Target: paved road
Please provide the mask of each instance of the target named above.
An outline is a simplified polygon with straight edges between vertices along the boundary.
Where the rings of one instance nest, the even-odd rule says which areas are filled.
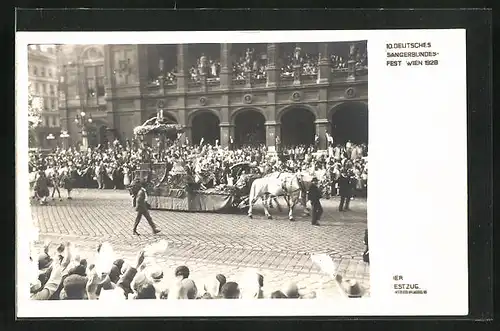
[[[330,293],[334,287],[328,277],[321,275],[318,268],[313,265],[309,257],[310,253],[328,253],[339,265],[339,273],[349,278],[356,278],[369,290],[369,268],[362,260],[364,231],[366,227],[366,200],[354,200],[351,205],[352,211],[343,213],[337,211],[338,199],[323,201],[325,211],[320,227],[311,226],[309,218],[300,215],[300,206],[295,222],[288,221],[286,211],[271,210],[274,220],[266,219],[261,208],[257,208],[253,219],[248,219],[246,215],[174,212],[168,211],[151,211],[152,217],[162,231],[159,235],[153,236],[145,220],[139,227],[140,238],[132,235],[132,226],[135,215],[128,192],[107,190],[76,190],[73,195],[74,200],[55,201],[46,206],[32,205],[32,215],[39,225],[42,237],[54,240],[72,240],[83,251],[91,252],[99,242],[109,241],[120,254],[132,257],[137,250],[147,244],[164,238],[173,244],[169,251],[158,258],[164,268],[172,268],[180,264],[186,264],[196,273],[201,271],[208,273],[222,272],[228,275],[236,275],[247,267],[259,268],[267,279],[273,279],[269,284],[277,286],[284,279],[294,278],[309,290],[322,290]]]

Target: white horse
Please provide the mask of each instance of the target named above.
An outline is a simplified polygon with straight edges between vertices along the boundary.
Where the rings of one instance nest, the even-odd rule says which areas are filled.
[[[267,196],[274,197],[283,196],[289,209],[289,220],[293,221],[293,209],[304,194],[304,186],[301,179],[297,174],[285,173],[280,173],[279,176],[274,177],[274,176],[259,178],[254,180],[251,186],[249,197],[249,204],[248,215],[251,219],[252,217],[253,206],[258,199],[262,199],[265,214],[269,219],[273,219],[268,210],[265,199]]]
[[[273,172],[266,175],[265,178],[273,178],[277,179],[285,177],[298,176],[303,189],[300,193],[299,200],[298,202],[303,206],[305,215],[308,216],[310,215],[310,210],[307,204],[307,192],[312,182],[313,175],[305,171],[296,173],[288,172]],[[276,197],[270,196],[266,201],[272,209],[272,203],[273,199],[277,206],[279,210],[280,208]]]

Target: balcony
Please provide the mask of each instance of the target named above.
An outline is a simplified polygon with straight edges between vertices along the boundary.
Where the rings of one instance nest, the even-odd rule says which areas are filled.
[[[145,94],[152,97],[159,96],[163,94],[175,93],[177,89],[177,81],[166,81],[163,85],[158,81],[147,84]],[[341,83],[351,81],[348,68],[341,69],[331,69],[330,78],[330,83]],[[302,74],[300,77],[300,86],[313,86],[318,83],[318,73],[314,74]],[[204,92],[203,81],[190,79],[187,84],[188,92]],[[279,86],[284,87],[297,86],[292,73],[286,75],[282,75],[279,79]],[[249,82],[247,78],[240,78],[232,78],[231,89],[240,89],[249,88]],[[216,91],[220,90],[220,78],[208,78],[206,81],[206,91]],[[267,78],[257,78],[253,77],[250,83],[250,87],[258,89],[267,87]],[[355,80],[363,81],[367,81],[368,69],[365,67],[361,68],[357,68],[355,72]]]

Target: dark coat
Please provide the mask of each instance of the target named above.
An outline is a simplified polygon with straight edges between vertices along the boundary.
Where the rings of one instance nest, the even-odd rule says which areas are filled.
[[[149,205],[146,200],[146,192],[144,188],[141,188],[134,197],[133,200],[133,207],[134,205],[136,211],[146,211],[149,209]]]
[[[308,200],[312,202],[311,203],[318,203],[322,195],[320,189],[313,183],[312,185],[311,183],[308,193]]]
[[[352,179],[349,177],[341,176],[338,180],[339,188],[339,192],[341,196],[350,196],[352,193]]]
[[[49,182],[48,178],[44,175],[40,175],[36,181],[35,186],[35,190],[37,193],[39,197],[46,197],[50,195],[48,186]]]

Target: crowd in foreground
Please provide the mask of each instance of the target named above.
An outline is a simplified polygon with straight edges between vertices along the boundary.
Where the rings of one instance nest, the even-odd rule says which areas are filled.
[[[49,253],[49,243],[45,245],[43,252],[38,256],[38,261],[31,261],[32,271],[30,283],[31,300],[106,300],[113,301],[131,299],[256,299],[270,298],[275,299],[282,298],[299,299],[316,298],[315,291],[299,290],[298,284],[292,281],[285,283],[281,289],[274,289],[268,290],[265,286],[265,279],[257,270],[250,270],[237,281],[229,278],[222,274],[215,274],[204,281],[195,282],[190,276],[190,269],[183,265],[177,267],[172,275],[165,274],[160,266],[155,263],[151,253],[146,253],[146,249],[138,253],[135,260],[129,261],[120,258],[113,260],[114,254],[111,247],[108,243],[104,243],[99,246],[93,261],[82,258],[69,242],[58,246],[55,252]],[[355,282],[350,282],[349,286],[345,288],[346,292],[353,297],[358,297],[362,295],[362,288]],[[152,245],[167,246],[160,242]],[[159,250],[166,250],[164,246]]]

